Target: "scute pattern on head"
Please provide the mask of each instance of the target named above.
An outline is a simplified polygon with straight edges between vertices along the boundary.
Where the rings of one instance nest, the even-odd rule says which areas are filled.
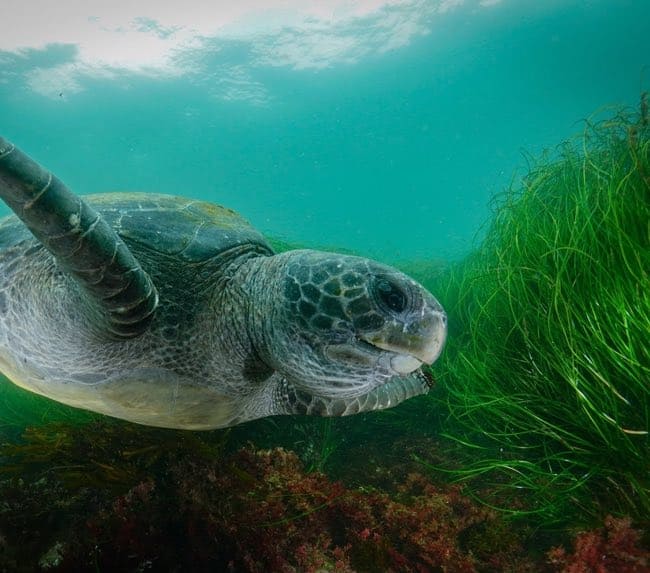
[[[291,305],[291,310],[303,327],[311,327],[320,331],[335,330],[345,322],[351,321],[356,329],[363,331],[377,330],[384,324],[384,319],[373,307],[368,299],[367,289],[362,286],[367,284],[372,272],[366,259],[358,258],[352,265],[348,256],[345,265],[337,261],[337,255],[331,254],[332,259],[324,260],[321,255],[314,252],[305,251],[303,256],[288,266],[285,294]]]

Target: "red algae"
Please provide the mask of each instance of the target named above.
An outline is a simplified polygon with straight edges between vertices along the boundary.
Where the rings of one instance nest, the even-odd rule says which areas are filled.
[[[604,522],[604,527],[588,531],[578,533],[573,541],[573,552],[569,553],[562,547],[554,547],[547,554],[550,563],[563,573],[650,573],[650,552],[640,546],[641,532],[632,528],[630,519],[607,516]]]
[[[139,430],[131,432],[102,423],[78,429],[60,427],[24,435],[27,442],[2,449],[6,462],[0,484],[0,571],[165,571],[277,572],[281,573],[354,572],[536,573],[647,572],[648,554],[641,547],[640,532],[632,528],[630,520],[607,518],[604,528],[577,535],[572,553],[563,548],[529,547],[533,531],[472,499],[458,486],[432,482],[406,454],[378,473],[369,448],[363,459],[367,473],[353,472],[354,483],[336,480],[318,471],[307,471],[296,453],[283,448],[257,449],[250,445],[226,454],[223,441],[207,440],[193,434]],[[50,445],[53,431],[58,447]]]
[[[420,473],[408,473],[391,494],[374,487],[350,487],[319,472],[306,472],[296,453],[280,448],[261,450],[246,448],[219,458],[186,453],[169,455],[152,474],[141,476],[140,469],[132,467],[124,475],[138,476],[138,482],[118,495],[114,488],[66,487],[50,473],[31,482],[13,479],[0,482],[0,494],[15,504],[0,510],[0,532],[9,550],[0,553],[0,570],[25,571],[44,569],[51,571],[163,571],[324,572],[473,572],[492,571],[531,572],[536,570],[517,535],[495,512],[470,500],[455,486],[436,487]],[[22,554],[18,530],[30,530],[30,552]],[[61,513],[60,506],[72,511]]]

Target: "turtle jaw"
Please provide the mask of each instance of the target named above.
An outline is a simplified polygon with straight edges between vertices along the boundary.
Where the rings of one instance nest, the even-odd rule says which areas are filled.
[[[362,337],[357,337],[355,341],[354,345],[341,345],[345,350],[347,357],[355,356],[358,363],[364,363],[371,368],[377,365],[381,365],[385,369],[392,372],[397,375],[408,375],[420,368],[423,363],[419,358],[407,353],[400,352],[393,348],[383,348],[376,344],[369,342]],[[331,357],[336,353],[330,352]]]
[[[390,322],[377,331],[361,335],[360,339],[378,349],[395,354],[391,358],[391,367],[400,374],[409,374],[424,364],[432,364],[441,354],[447,336],[447,317],[442,309],[425,309],[420,320],[410,326],[397,321]]]
[[[413,372],[422,366],[422,362],[417,358],[413,356],[404,354],[398,354],[390,359],[390,363],[393,370],[399,374],[406,375]]]

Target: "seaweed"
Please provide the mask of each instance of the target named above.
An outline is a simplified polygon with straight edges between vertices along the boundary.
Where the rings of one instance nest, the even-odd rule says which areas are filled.
[[[208,433],[196,433],[154,428],[125,423],[107,417],[99,417],[87,423],[52,422],[26,428],[18,442],[6,442],[0,445],[0,459],[4,460],[0,468],[0,478],[42,479],[53,478],[67,488],[93,487],[123,493],[149,477],[173,460],[183,456],[197,456],[218,459],[226,448],[229,430],[216,431]]]
[[[516,515],[533,515],[542,523],[550,524],[611,514],[629,514],[647,523],[650,512],[650,345],[650,178],[650,131],[647,124],[647,100],[644,94],[639,117],[621,112],[603,122],[588,122],[581,136],[534,163],[521,185],[496,198],[494,218],[479,249],[432,284],[450,313],[450,343],[436,371],[442,382],[434,396],[435,406],[449,412],[442,432],[450,440],[447,457],[458,463],[429,469],[447,471],[454,480],[474,480],[472,489],[487,488],[489,495],[484,501]],[[528,495],[524,509],[518,501]]]
[[[569,553],[563,546],[557,546],[548,551],[547,556],[549,562],[564,573],[577,573],[588,572],[605,573],[609,572],[626,573],[642,573],[648,571],[650,567],[650,551],[640,548],[641,532],[633,528],[629,518],[615,518],[608,515],[604,520],[604,526],[588,531],[577,532],[573,540],[573,552]]]
[[[62,404],[28,391],[16,386],[0,374],[0,441],[3,437],[10,438],[17,437],[26,426],[42,424],[55,421],[66,422],[71,424],[84,423],[100,418],[97,414]]]
[[[97,571],[369,571],[535,571],[535,567],[526,554],[520,531],[513,530],[493,511],[472,502],[455,486],[437,486],[416,471],[397,474],[389,492],[374,486],[354,487],[331,479],[317,470],[308,471],[295,453],[282,448],[262,450],[249,446],[225,454],[223,434],[155,431],[119,422],[106,421],[78,427],[53,425],[25,433],[22,445],[1,448],[3,456],[19,465],[30,462],[25,472],[0,478],[0,570]],[[68,470],[72,462],[88,477],[84,480]]]

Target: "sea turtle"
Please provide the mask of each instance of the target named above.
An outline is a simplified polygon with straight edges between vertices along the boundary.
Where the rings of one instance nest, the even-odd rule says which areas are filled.
[[[307,414],[339,416],[389,407],[428,390],[428,377],[420,367],[437,359],[446,337],[446,315],[437,300],[421,286],[397,270],[366,258],[309,250],[296,250],[275,254],[263,236],[232,210],[183,197],[143,193],[117,193],[77,197],[59,180],[10,143],[0,137],[0,195],[15,213],[0,223],[0,370],[17,385],[60,402],[147,425],[189,429],[212,429],[276,414]]]

